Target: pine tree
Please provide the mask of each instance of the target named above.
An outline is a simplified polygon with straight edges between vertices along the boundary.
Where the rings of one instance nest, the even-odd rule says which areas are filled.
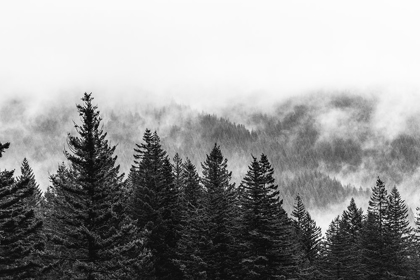
[[[182,175],[184,182],[183,195],[185,202],[188,206],[190,208],[194,209],[200,206],[202,202],[203,194],[203,189],[200,183],[200,178],[197,172],[196,168],[188,158],[187,159],[183,166],[183,171]]]
[[[323,252],[323,269],[327,279],[338,279],[342,278],[343,271],[342,270],[342,264],[343,252],[342,248],[343,244],[343,239],[342,235],[340,231],[340,225],[341,221],[340,216],[337,216],[330,224],[326,232],[326,239],[324,243]]]
[[[389,265],[388,266],[388,273],[394,277],[408,277],[409,266],[408,264],[410,257],[409,255],[410,251],[410,247],[412,230],[409,224],[408,217],[408,209],[404,201],[401,197],[396,187],[394,187],[388,197],[389,203],[386,220],[386,229],[387,233],[386,240],[386,254]]]
[[[322,237],[321,228],[317,226],[315,221],[314,221],[306,210],[301,198],[300,195],[297,195],[292,215],[294,227],[295,235],[298,241],[302,254],[300,268],[301,277],[305,279],[310,279],[317,278],[320,273],[317,262],[321,254],[321,239]]]
[[[176,252],[177,244],[180,238],[181,224],[181,210],[180,201],[179,186],[176,186],[171,163],[169,157],[165,157],[163,161],[163,176],[164,180],[165,192],[163,203],[165,206],[163,212],[163,217],[167,225],[165,242],[169,248],[167,257],[171,264],[172,270],[167,270],[172,280],[182,276],[178,268],[174,263],[174,261],[176,258]]]
[[[298,234],[299,235],[303,235],[302,230],[306,221],[307,212],[304,205],[302,200],[299,194],[298,194],[295,199],[295,203],[293,209],[292,216],[294,220],[295,229]]]
[[[51,177],[54,196],[52,203],[53,210],[49,219],[49,234],[55,264],[61,271],[53,271],[54,275],[60,274],[60,278],[69,279],[133,279],[140,270],[141,262],[146,258],[146,254],[142,249],[142,243],[137,228],[129,217],[126,205],[124,205],[124,190],[122,181],[123,175],[119,175],[119,166],[116,165],[115,146],[110,146],[106,138],[107,134],[102,129],[98,108],[92,104],[93,97],[85,92],[83,99],[84,105],[76,105],[83,124],[75,126],[79,136],[68,136],[69,151],[65,151],[65,155],[71,166],[67,168],[61,165],[56,175]]]
[[[281,276],[292,276],[295,263],[293,262],[294,258],[292,251],[293,242],[290,240],[291,232],[291,226],[286,213],[283,209],[279,197],[278,186],[274,184],[273,169],[268,161],[267,157],[263,154],[259,162],[254,156],[247,173],[242,182],[241,205],[241,210],[243,214],[241,231],[243,232],[243,240],[242,244],[244,273],[243,279],[272,279]]]
[[[360,237],[362,228],[363,216],[362,210],[357,208],[353,198],[352,198],[349,205],[345,211],[344,209],[342,216],[335,219],[331,224],[326,234],[327,251],[325,257],[326,261],[324,266],[327,275],[329,275],[330,279],[336,279],[340,278],[345,279],[363,279],[363,271],[360,259],[361,259],[360,248]]]
[[[43,250],[44,246],[44,242],[42,238],[42,222],[39,218],[35,216],[35,211],[28,202],[34,199],[34,190],[31,185],[29,179],[23,177],[17,180],[13,178],[13,171],[0,171],[0,279],[33,279],[39,276],[40,269],[42,265],[39,257]],[[0,143],[0,159],[5,149],[9,148],[9,143],[3,144]]]
[[[31,208],[35,210],[36,214],[38,217],[42,217],[41,209],[43,202],[43,197],[41,189],[40,189],[38,184],[36,181],[35,176],[32,169],[29,164],[29,163],[25,157],[24,159],[21,168],[21,175],[22,179],[28,179],[28,181],[29,187],[33,189],[33,199],[32,199],[28,202]]]
[[[208,279],[236,279],[239,263],[238,249],[236,240],[238,232],[236,227],[238,223],[237,219],[238,215],[238,208],[237,191],[234,184],[230,182],[232,174],[227,167],[227,160],[223,156],[219,146],[215,144],[212,150],[202,165],[203,172],[202,183],[205,189],[204,199],[205,207],[205,214],[204,221],[207,231],[206,240],[208,247],[204,253],[203,259],[207,266],[207,275]]]
[[[159,279],[181,279],[181,272],[175,264],[176,254],[175,250],[179,239],[180,210],[178,203],[179,194],[174,182],[171,164],[166,153],[162,148],[160,143],[160,139],[156,132],[152,134],[150,130],[147,129],[144,134],[142,144],[136,144],[135,153],[135,160],[132,170],[133,203],[132,207],[134,220],[136,218],[138,227],[147,231],[148,235],[146,246],[152,252],[152,262],[155,277]]]
[[[366,279],[371,280],[376,280],[387,279],[388,269],[388,261],[386,251],[386,222],[388,206],[388,196],[383,182],[378,178],[376,184],[372,189],[372,194],[369,203],[367,218],[364,224],[362,234],[362,262],[364,266],[364,274],[366,275]]]
[[[176,153],[173,159],[173,166],[172,164],[173,175],[175,187],[177,190],[178,194],[182,193],[182,188],[184,187],[183,168],[183,162],[181,158],[178,153]]]
[[[203,197],[204,191],[200,183],[200,179],[198,174],[196,168],[188,158],[183,165],[182,174],[183,187],[181,195],[182,215],[182,222],[181,237],[179,241],[177,251],[178,257],[176,262],[183,274],[183,279],[207,279],[207,265],[204,260],[203,257],[207,244],[205,236],[206,236],[206,226],[204,216],[204,202]]]
[[[343,271],[343,279],[362,279],[363,269],[361,262],[361,251],[360,245],[361,235],[363,227],[363,212],[361,208],[357,208],[356,204],[353,198],[352,198],[349,205],[342,215],[340,227],[340,231],[342,232],[344,239],[342,247],[342,251],[344,252],[343,265],[342,269]]]
[[[63,235],[63,222],[58,222],[56,217],[58,213],[64,211],[59,208],[60,203],[62,204],[66,199],[65,193],[61,187],[69,183],[73,180],[73,176],[63,162],[58,167],[57,172],[50,177],[51,184],[44,195],[45,201],[43,208],[44,226],[47,238],[46,249],[46,254],[48,262],[44,270],[44,279],[71,279],[70,274],[73,273],[71,259],[62,252],[64,247],[59,244],[63,241],[58,239],[57,234]],[[71,199],[69,195],[67,199]],[[60,215],[64,215],[67,213],[63,213]]]

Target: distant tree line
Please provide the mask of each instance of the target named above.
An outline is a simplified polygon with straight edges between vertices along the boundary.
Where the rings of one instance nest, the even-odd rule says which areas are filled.
[[[251,157],[246,174],[239,185],[232,183],[232,173],[219,145],[215,144],[201,164],[202,174],[198,174],[196,166],[188,158],[182,159],[177,153],[172,160],[163,148],[158,133],[146,130],[141,143],[135,146],[133,165],[127,177],[120,173],[114,146],[110,145],[102,126],[98,108],[92,103],[92,94],[84,94],[81,105],[76,106],[82,122],[76,126],[77,136],[68,135],[67,164],[63,163],[51,177],[51,187],[42,195],[28,160],[23,160],[20,177],[14,177],[14,171],[0,171],[0,279],[7,279],[279,279],[420,279],[420,217],[414,229],[409,226],[407,207],[396,187],[388,194],[384,184],[379,178],[373,188],[366,214],[351,200],[347,209],[331,223],[325,237],[305,207],[302,197],[311,195],[307,193],[296,196],[291,216],[283,208],[283,198],[275,181],[274,170],[267,156]],[[9,147],[9,143],[0,144],[0,158]],[[317,182],[322,182],[318,173],[306,176]]]

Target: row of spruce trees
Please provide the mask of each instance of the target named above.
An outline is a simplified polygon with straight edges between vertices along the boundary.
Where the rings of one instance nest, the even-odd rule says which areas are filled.
[[[115,146],[111,146],[102,127],[98,109],[92,103],[92,94],[84,94],[82,105],[77,106],[82,124],[76,126],[77,136],[68,135],[67,165],[63,163],[51,178],[51,185],[43,195],[27,160],[23,160],[20,177],[15,178],[13,171],[0,171],[0,279],[235,279],[419,279],[420,249],[419,231],[409,227],[407,208],[395,187],[388,196],[384,183],[379,178],[373,188],[367,214],[357,207],[353,199],[347,209],[331,223],[325,237],[302,203],[301,197],[297,196],[291,217],[285,212],[273,177],[274,171],[266,155],[262,154],[259,158],[253,157],[246,174],[239,187],[231,182],[231,173],[218,145],[214,146],[202,164],[202,177],[189,159],[183,160],[177,155],[171,160],[163,149],[158,135],[146,129],[141,144],[136,145],[133,165],[126,179],[116,163]],[[0,145],[0,158],[8,147],[7,143]]]

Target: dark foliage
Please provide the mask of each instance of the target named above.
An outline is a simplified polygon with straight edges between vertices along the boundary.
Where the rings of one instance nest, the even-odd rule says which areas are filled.
[[[300,272],[300,277],[304,279],[319,279],[320,274],[318,261],[320,260],[321,254],[321,239],[322,237],[321,228],[317,226],[315,221],[311,218],[310,214],[306,210],[304,205],[299,195],[298,194],[292,214],[294,230],[294,235],[297,240],[299,248],[298,254],[300,255],[300,262],[299,266]]]
[[[341,217],[337,217],[330,225],[326,233],[326,237],[323,260],[323,269],[328,279],[363,279],[363,267],[361,263],[361,250],[360,241],[363,222],[363,211],[357,207],[353,199],[351,199],[350,204],[344,212]]]
[[[156,132],[152,134],[150,130],[146,130],[143,137],[143,143],[136,145],[135,153],[135,162],[132,168],[131,176],[133,191],[133,217],[137,222],[137,226],[147,232],[147,237],[146,246],[150,251],[152,255],[152,262],[154,274],[157,279],[181,279],[181,272],[174,262],[176,258],[176,249],[179,238],[181,213],[178,202],[179,198],[179,187],[175,183],[171,164],[166,153],[162,148],[160,143],[160,139]]]
[[[52,205],[48,216],[49,222],[48,234],[50,244],[51,272],[51,278],[74,279],[133,279],[147,254],[141,248],[143,242],[140,238],[138,230],[128,215],[127,207],[124,203],[124,190],[122,180],[114,155],[115,147],[110,146],[100,125],[101,121],[97,107],[92,104],[92,94],[85,94],[82,100],[84,104],[76,106],[82,121],[82,125],[75,125],[79,136],[69,136],[68,140],[69,150],[64,153],[70,164],[68,168],[63,165],[59,167],[57,173],[51,177],[53,194],[50,198]]]
[[[358,136],[336,134],[325,138],[314,119],[316,105],[288,104],[278,108],[272,115],[248,114],[245,122],[254,129],[211,115],[197,114],[194,120],[180,114],[180,123],[171,128],[162,142],[157,132],[145,131],[142,143],[135,146],[134,163],[127,178],[120,174],[114,147],[109,144],[108,138],[117,139],[123,146],[128,138],[138,136],[117,114],[111,114],[110,125],[121,134],[109,136],[103,131],[101,118],[90,94],[84,94],[82,105],[76,106],[83,124],[76,126],[77,136],[68,135],[68,150],[64,152],[69,164],[60,164],[56,173],[51,176],[51,185],[42,196],[29,162],[24,158],[21,168],[22,177],[14,178],[13,171],[0,171],[0,279],[290,279],[362,279],[420,279],[420,214],[414,231],[409,225],[407,207],[396,187],[388,192],[379,177],[372,189],[366,216],[352,198],[347,209],[333,220],[323,239],[319,228],[307,209],[319,208],[327,209],[330,204],[338,204],[352,197],[367,197],[371,192],[342,184],[326,174],[333,172],[343,173],[359,171],[363,165],[386,174],[400,182],[402,174],[412,174],[419,165],[419,141],[413,135],[401,135],[379,147],[368,149],[362,143],[372,135],[363,128],[355,132]],[[356,127],[371,119],[372,109],[364,100],[344,96],[330,99],[329,109],[345,111],[349,121]],[[56,129],[60,122],[46,119],[38,127],[47,133]],[[163,122],[169,113],[168,108],[154,111],[153,116]],[[142,128],[146,121],[137,114],[131,114],[130,121]],[[227,157],[242,166],[233,166],[240,171],[235,175],[229,170]],[[253,157],[245,173],[243,163],[252,154],[263,153],[259,159]],[[10,145],[0,143],[0,158]],[[40,158],[49,147],[49,141],[38,152]],[[167,151],[175,157],[170,160]],[[237,188],[234,181],[242,183]],[[392,159],[392,165],[385,160]]]
[[[292,239],[292,225],[282,207],[282,201],[279,196],[278,187],[275,183],[273,176],[274,171],[264,153],[259,161],[253,157],[248,171],[241,184],[241,208],[242,216],[241,225],[242,239],[241,243],[243,274],[243,279],[274,279],[279,276],[291,277],[296,276],[297,263],[294,254],[294,243]]]
[[[203,253],[203,259],[207,266],[206,274],[209,279],[237,279],[239,267],[238,244],[237,240],[238,236],[237,220],[239,215],[238,200],[238,193],[235,185],[231,183],[231,173],[228,169],[227,164],[227,159],[223,157],[222,153],[219,146],[215,144],[210,154],[206,156],[206,160],[202,164],[203,173],[202,182],[204,189],[203,204],[204,202],[204,214],[203,218],[206,232],[205,237],[206,247]]]
[[[42,237],[42,222],[40,218],[36,216],[34,206],[30,202],[36,199],[35,189],[31,183],[30,179],[24,176],[16,180],[13,177],[13,171],[7,171],[5,170],[0,172],[0,279],[33,279],[39,276],[42,266],[42,260],[41,256],[44,249],[44,241]],[[8,143],[4,145],[0,144],[0,156],[9,147]]]

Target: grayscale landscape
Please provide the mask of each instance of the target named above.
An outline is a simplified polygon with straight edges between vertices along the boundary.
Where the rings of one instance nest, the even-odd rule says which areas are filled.
[[[163,1],[115,3],[108,1],[74,1],[67,3],[48,1],[24,1],[24,5],[10,2],[0,9],[0,263],[0,279],[375,279],[419,279],[420,249],[420,189],[420,38],[418,34],[420,4],[383,1],[340,3],[336,1],[304,1],[261,3],[254,1]]]

